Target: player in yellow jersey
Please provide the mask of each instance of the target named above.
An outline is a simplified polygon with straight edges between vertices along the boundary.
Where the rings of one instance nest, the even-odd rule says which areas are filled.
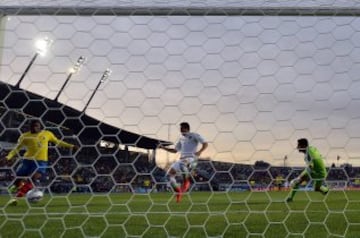
[[[51,131],[45,130],[42,129],[41,124],[39,120],[32,120],[30,123],[30,131],[23,133],[19,138],[16,147],[12,150],[6,156],[0,159],[9,161],[14,158],[24,146],[26,149],[21,162],[16,171],[16,177],[31,177],[32,181],[24,179],[18,179],[9,189],[10,192],[17,192],[15,197],[23,197],[27,192],[33,188],[32,180],[36,184],[40,182],[40,180],[45,178],[48,161],[48,146],[50,142],[58,146],[68,148],[75,151],[78,149],[78,145],[73,145],[58,139]],[[17,205],[17,198],[12,198],[9,202],[10,205]]]

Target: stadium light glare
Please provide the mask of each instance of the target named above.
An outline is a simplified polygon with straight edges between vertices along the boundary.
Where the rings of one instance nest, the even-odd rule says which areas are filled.
[[[39,55],[44,56],[54,41],[47,37],[45,37],[35,41],[35,44],[36,52],[27,66],[16,85],[16,87],[18,87],[19,88],[21,83],[27,74],[38,56]]]
[[[45,38],[37,39],[35,42],[36,53],[42,56],[45,56],[48,50],[54,41],[47,37],[43,37]]]

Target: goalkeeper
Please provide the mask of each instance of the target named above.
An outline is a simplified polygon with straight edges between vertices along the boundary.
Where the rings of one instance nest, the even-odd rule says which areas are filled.
[[[300,153],[304,153],[305,155],[304,159],[307,166],[297,178],[293,179],[290,183],[291,190],[289,195],[287,199],[287,203],[292,201],[300,185],[304,182],[309,182],[310,180],[314,181],[314,190],[320,192],[325,196],[329,190],[326,185],[322,185],[327,175],[327,172],[323,157],[321,155],[318,150],[314,147],[309,145],[308,140],[304,138],[300,138],[298,142],[297,148]]]
[[[40,183],[40,180],[45,178],[47,165],[48,165],[48,144],[51,142],[58,146],[67,148],[77,150],[78,146],[70,144],[56,138],[54,134],[47,130],[42,130],[40,120],[32,120],[30,123],[30,131],[23,133],[19,138],[16,147],[5,157],[0,158],[3,161],[9,161],[16,156],[22,147],[26,147],[26,151],[20,164],[16,171],[16,177],[31,177],[35,183]],[[33,184],[31,181],[20,178],[15,181],[15,183],[9,188],[9,192],[16,192],[16,197],[23,197],[27,192],[33,188]],[[8,204],[11,205],[17,205],[17,198],[12,198]]]

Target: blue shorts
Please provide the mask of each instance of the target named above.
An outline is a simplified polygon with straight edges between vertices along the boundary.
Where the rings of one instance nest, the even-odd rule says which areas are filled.
[[[45,176],[48,163],[47,161],[39,161],[26,159],[22,159],[22,160],[19,166],[16,171],[16,176],[31,176],[36,172],[40,173],[41,174]]]

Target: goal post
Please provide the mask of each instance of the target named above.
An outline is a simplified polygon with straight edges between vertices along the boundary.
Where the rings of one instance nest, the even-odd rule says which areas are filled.
[[[360,85],[358,77],[360,66],[360,4],[353,1],[332,2],[324,4],[311,1],[208,1],[204,3],[193,1],[142,1],[122,2],[110,1],[66,1],[59,7],[59,1],[38,2],[6,1],[0,5],[1,26],[0,55],[0,151],[4,155],[14,147],[19,136],[27,130],[27,120],[37,118],[60,139],[76,144],[80,148],[74,154],[50,144],[46,186],[43,200],[33,204],[21,199],[16,207],[5,205],[13,195],[8,189],[14,182],[19,161],[0,167],[0,237],[258,237],[323,236],[355,237],[359,228],[357,220],[360,182],[360,156],[358,147],[360,140]],[[159,148],[161,144],[173,148],[180,136],[180,122],[189,122],[192,131],[200,134],[209,145],[200,157],[196,168],[192,173],[190,190],[184,193],[180,203],[176,203],[176,194],[169,184],[168,170],[170,165],[179,159],[180,154],[171,154]],[[303,157],[296,149],[298,138],[307,138],[320,152],[325,159],[327,175],[324,181],[331,190],[325,196],[314,191],[313,183],[301,184],[292,203],[286,202],[292,180],[298,177],[306,167]],[[52,42],[46,55],[40,56],[33,42],[44,37]],[[177,176],[177,182],[182,183],[182,176]]]

